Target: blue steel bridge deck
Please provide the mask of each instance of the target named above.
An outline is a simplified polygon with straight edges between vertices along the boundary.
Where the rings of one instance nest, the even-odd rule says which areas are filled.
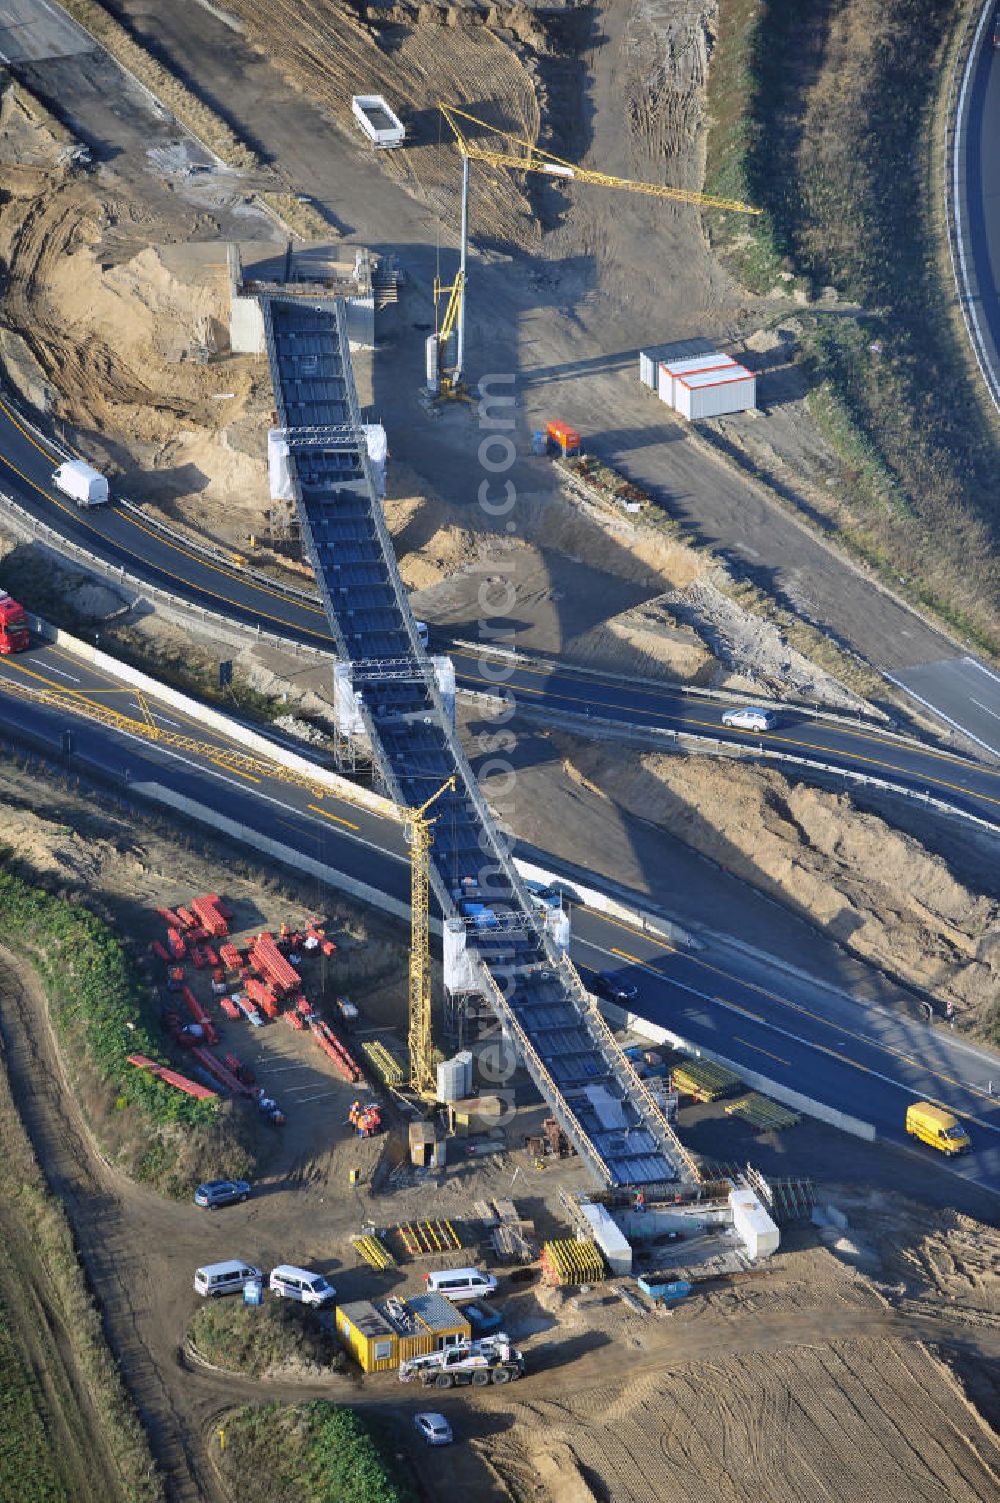
[[[469,932],[468,945],[481,957],[502,990],[497,1005],[527,1067],[566,1132],[597,1173],[611,1186],[663,1184],[690,1176],[693,1167],[591,1005],[573,968],[556,954],[513,867],[441,703],[403,587],[379,500],[372,485],[348,347],[344,303],[264,296],[261,301],[278,417],[292,444],[289,461],[304,543],[313,564],[340,657],[359,668],[356,680],[375,756],[393,798],[405,806],[419,806],[453,774],[457,790],[438,799],[431,857],[431,880],[444,917],[455,918],[464,881],[488,870],[488,904],[499,923]],[[378,660],[413,661],[412,678],[366,677],[362,669]]]

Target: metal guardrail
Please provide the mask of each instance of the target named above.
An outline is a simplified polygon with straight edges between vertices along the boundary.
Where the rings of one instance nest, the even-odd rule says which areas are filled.
[[[802,767],[910,799],[936,811],[957,817],[994,835],[1000,834],[1000,818],[993,822],[934,795],[866,773],[771,748],[754,747],[691,731],[678,731],[592,716],[574,716],[569,713],[520,704],[518,713],[527,719],[541,719],[550,725],[561,720],[567,728],[579,731],[581,727],[606,729],[621,734],[623,730],[638,738],[677,743],[690,742],[705,750],[715,749],[718,756],[735,755],[742,759],[765,759]],[[458,694],[473,701],[496,700],[496,696],[460,688]]]
[[[215,624],[215,629],[246,633],[255,640],[269,643],[284,651],[290,651],[297,655],[335,660],[335,651],[313,647],[208,609],[128,571],[124,565],[116,565],[63,536],[60,532],[40,520],[6,493],[0,492],[0,501],[29,537],[76,561],[89,571],[111,581],[126,585],[140,597],[145,596],[163,601],[174,610],[194,613]]]

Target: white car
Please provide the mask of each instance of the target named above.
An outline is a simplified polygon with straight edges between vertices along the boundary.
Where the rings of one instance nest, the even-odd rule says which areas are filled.
[[[429,1446],[447,1445],[453,1443],[453,1432],[447,1419],[439,1413],[425,1412],[419,1412],[414,1417],[415,1428]]]
[[[721,717],[723,726],[749,731],[764,732],[772,729],[776,723],[776,718],[773,712],[765,707],[747,706],[725,711]]]

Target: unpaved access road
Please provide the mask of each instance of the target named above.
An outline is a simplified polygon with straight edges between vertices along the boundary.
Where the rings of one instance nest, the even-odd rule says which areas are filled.
[[[257,1383],[193,1366],[183,1355],[180,1343],[194,1299],[190,1289],[191,1271],[209,1255],[221,1256],[227,1232],[222,1218],[210,1220],[189,1206],[164,1201],[114,1170],[98,1154],[65,1078],[38,985],[7,953],[0,950],[0,1016],[13,1097],[50,1185],[66,1206],[89,1279],[103,1311],[109,1340],[146,1426],[172,1498],[180,1503],[231,1503],[209,1459],[210,1438],[233,1405],[270,1398],[290,1402],[318,1396],[380,1406],[409,1436],[410,1414],[421,1403],[417,1394],[404,1400],[396,1383],[335,1377],[323,1383]],[[778,1350],[827,1340],[892,1339],[948,1342],[982,1363],[1000,1360],[1000,1328],[969,1326],[945,1316],[903,1316],[868,1303],[840,1306],[833,1312],[774,1311],[764,1319],[748,1308],[741,1318],[709,1317],[697,1320],[695,1347],[704,1358]],[[620,1379],[626,1362],[630,1379],[691,1359],[692,1330],[660,1322],[646,1325],[638,1350],[627,1350],[599,1330],[584,1330],[531,1344],[531,1373],[515,1390],[519,1405],[597,1390]],[[492,1394],[473,1400],[453,1399],[444,1404],[470,1436],[486,1436],[509,1422],[510,1399]],[[275,1193],[254,1202],[253,1239],[288,1236],[294,1213],[286,1193]],[[467,1460],[458,1475],[470,1481]],[[481,1497],[491,1496],[483,1475]]]
[[[559,416],[581,429],[589,446],[658,494],[695,535],[714,545],[792,608],[821,623],[879,666],[897,667],[953,656],[956,648],[741,477],[712,457],[637,381],[634,352],[643,344],[699,334],[724,340],[751,316],[751,303],[712,261],[693,211],[629,195],[584,188],[556,203],[540,199],[544,217],[562,219],[532,251],[478,253],[475,241],[496,243],[490,221],[472,224],[467,373],[473,383],[487,371],[515,375],[519,461],[508,477],[525,504],[554,493],[556,483],[544,461],[528,458],[531,431],[546,417]],[[165,58],[211,100],[223,101],[232,124],[360,243],[397,253],[414,289],[405,317],[387,330],[375,373],[375,406],[389,433],[394,460],[407,464],[433,494],[466,509],[473,527],[483,522],[474,497],[484,472],[476,457],[482,432],[475,413],[453,412],[431,419],[421,402],[424,356],[422,326],[433,317],[429,296],[440,229],[434,209],[419,202],[366,149],[348,120],[335,120],[307,96],[327,102],[327,84],[302,74],[303,95],[293,92],[264,56],[193,0],[162,8],[150,0],[116,0],[115,10],[155,36]],[[635,45],[638,8],[611,1],[595,8],[590,45],[576,74],[579,97],[560,96],[561,154],[604,170],[642,177],[668,160],[681,181],[696,180],[700,158],[700,116],[692,101],[700,89],[694,43],[706,6],[682,0],[662,6],[664,26],[679,27],[684,57],[692,50],[689,109],[683,120],[674,121],[651,159],[644,125],[636,138],[627,102],[643,92],[643,49]],[[418,128],[429,140],[438,93],[432,75]],[[289,39],[277,28],[272,50],[283,55]],[[780,311],[769,301],[756,310],[762,320]],[[461,174],[454,154],[454,209]],[[262,21],[257,44],[268,45]],[[331,77],[341,65],[331,56]]]

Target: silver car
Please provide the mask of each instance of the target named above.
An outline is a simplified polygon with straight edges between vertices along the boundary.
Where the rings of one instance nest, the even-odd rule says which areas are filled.
[[[756,706],[748,706],[725,711],[721,717],[723,726],[749,731],[762,732],[773,729],[776,724],[776,715],[769,709]]]
[[[453,1440],[453,1432],[447,1419],[439,1413],[427,1412],[419,1412],[414,1417],[415,1428],[427,1444],[431,1446],[439,1446],[451,1444]]]

